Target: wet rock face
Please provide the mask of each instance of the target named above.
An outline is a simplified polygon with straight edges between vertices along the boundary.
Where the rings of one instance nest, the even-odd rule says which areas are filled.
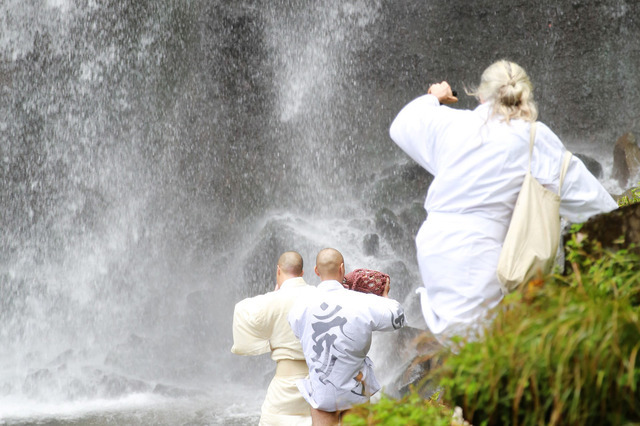
[[[574,156],[580,159],[591,173],[598,179],[602,178],[603,171],[601,163],[591,157],[584,154],[574,153]]]
[[[604,247],[613,250],[628,248],[633,243],[637,247],[630,249],[640,253],[640,203],[637,203],[622,207],[609,213],[595,216],[589,219],[580,230],[580,234],[585,234],[588,238],[601,242]]]
[[[377,212],[375,221],[376,227],[384,237],[389,239],[392,241],[400,241],[404,236],[403,226],[400,223],[398,218],[393,211],[387,208],[383,208]]]
[[[629,184],[630,177],[637,175],[640,170],[640,149],[637,144],[636,137],[633,133],[629,132],[620,137],[615,144],[614,152],[613,177],[618,180],[619,185],[624,188]]]
[[[633,204],[640,203],[640,186],[637,186],[630,188],[620,195],[616,197],[617,202],[619,207],[627,206]]]
[[[381,52],[370,70],[377,71],[402,92],[413,85],[412,95],[420,88],[424,91],[429,83],[445,79],[459,88],[464,84],[472,86],[478,84],[482,70],[495,60],[506,58],[521,64],[532,78],[535,96],[540,108],[540,120],[549,125],[562,140],[595,141],[604,145],[616,140],[615,129],[628,128],[633,114],[626,115],[623,111],[638,111],[640,83],[635,76],[640,62],[640,54],[626,39],[639,33],[639,2],[606,0],[595,2],[587,0],[560,2],[549,0],[531,1],[475,1],[456,0],[445,2],[415,1],[385,2],[385,24],[390,28],[378,39]],[[476,102],[459,90],[462,108],[474,107]],[[600,102],[601,93],[617,93],[616,98]],[[385,55],[390,49],[394,52],[393,56]],[[394,103],[398,97],[389,97]]]
[[[363,254],[370,256],[374,256],[378,254],[379,248],[379,234],[370,233],[363,237]]]
[[[0,219],[2,259],[18,259],[26,273],[0,275],[0,336],[7,353],[30,351],[29,342],[50,343],[74,334],[78,345],[95,340],[109,349],[103,366],[154,378],[163,373],[186,380],[210,365],[205,350],[229,337],[232,301],[273,288],[275,260],[283,250],[297,248],[311,270],[319,242],[288,218],[268,222],[253,241],[246,234],[272,208],[308,212],[327,205],[330,211],[346,197],[327,198],[328,189],[363,195],[355,203],[369,209],[356,214],[361,233],[379,237],[354,238],[352,245],[380,263],[375,265],[392,276],[392,297],[401,299],[420,283],[415,258],[414,235],[426,215],[421,204],[433,177],[412,162],[389,140],[388,125],[403,105],[424,92],[429,83],[447,78],[461,95],[463,85],[476,85],[483,69],[497,59],[508,58],[524,65],[533,80],[541,117],[563,140],[614,141],[640,107],[640,52],[632,41],[639,35],[640,2],[628,0],[452,1],[345,2],[196,0],[191,2],[135,0],[106,1],[92,8],[85,2],[0,2],[2,43],[0,49],[0,198],[7,201]],[[102,369],[69,379],[70,396],[115,395],[151,386]],[[0,392],[39,396],[44,388],[59,390],[59,377],[68,373],[28,359],[33,370],[19,386],[0,381]],[[87,257],[107,266],[93,279],[94,264],[65,273],[51,284],[47,273]],[[462,96],[458,108],[475,108],[475,98]],[[80,307],[77,302],[93,288],[98,296]],[[130,331],[131,338],[122,343],[111,338]],[[203,331],[216,321],[224,326]],[[80,360],[58,361],[71,367]],[[54,6],[68,3],[69,13]],[[175,393],[160,386],[158,393]]]

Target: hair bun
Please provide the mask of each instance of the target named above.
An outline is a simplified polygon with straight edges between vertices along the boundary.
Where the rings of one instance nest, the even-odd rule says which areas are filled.
[[[518,106],[521,101],[523,90],[521,86],[518,82],[511,79],[505,84],[500,88],[498,95],[498,99],[501,104],[508,107]]]
[[[524,69],[515,63],[504,60],[499,60],[491,65],[483,72],[480,84],[475,90],[468,93],[475,96],[481,102],[493,102],[492,114],[500,117],[507,122],[513,119],[521,119],[529,121],[536,121],[538,114],[537,107],[533,98],[533,87],[529,78]]]

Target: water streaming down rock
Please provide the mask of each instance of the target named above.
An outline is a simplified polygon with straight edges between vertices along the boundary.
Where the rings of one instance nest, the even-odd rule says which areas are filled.
[[[297,1],[192,2],[137,0],[96,2],[87,0],[10,1],[0,3],[0,194],[2,198],[0,250],[0,413],[22,414],[13,406],[42,405],[44,411],[67,402],[120,399],[137,393],[175,397],[205,395],[246,379],[263,389],[272,367],[267,358],[249,360],[229,355],[231,316],[234,301],[272,288],[274,261],[281,250],[295,248],[305,256],[309,282],[316,251],[330,245],[344,252],[348,268],[367,267],[383,269],[393,277],[395,296],[403,300],[418,283],[412,238],[424,214],[420,206],[431,177],[409,163],[387,138],[387,126],[398,108],[435,78],[473,85],[481,69],[503,55],[526,65],[539,88],[542,117],[562,138],[596,156],[606,167],[619,127],[637,125],[638,83],[630,73],[640,65],[639,55],[620,40],[619,34],[638,34],[636,4],[601,2],[605,30],[590,31],[581,26],[596,13],[584,1],[561,7],[552,2],[514,8],[506,2],[478,3],[471,12],[465,2]],[[620,79],[628,96],[615,108],[593,109],[593,85],[613,89]],[[500,31],[519,39],[511,45],[490,35]],[[363,244],[373,233],[379,236],[375,251]],[[580,68],[579,90],[566,83]],[[577,44],[586,31],[593,43],[586,48]],[[384,364],[384,350],[375,361]],[[515,33],[526,29],[526,40]]]

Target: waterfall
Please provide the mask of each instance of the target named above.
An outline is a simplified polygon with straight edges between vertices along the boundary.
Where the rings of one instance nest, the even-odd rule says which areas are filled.
[[[0,419],[57,414],[55,407],[106,406],[116,411],[137,404],[136,394],[169,398],[220,395],[233,384],[264,392],[273,366],[268,358],[250,359],[231,356],[231,317],[235,301],[273,288],[275,263],[282,250],[294,249],[303,254],[308,282],[318,283],[312,273],[316,252],[329,245],[344,252],[348,270],[363,267],[383,270],[392,276],[392,296],[411,306],[413,289],[420,284],[412,239],[425,214],[421,205],[431,177],[410,162],[387,138],[388,125],[401,106],[422,92],[433,79],[449,79],[458,89],[475,83],[483,68],[497,58],[509,57],[531,70],[543,119],[569,144],[597,158],[607,168],[615,134],[637,124],[637,97],[626,97],[613,110],[606,109],[594,86],[610,91],[621,80],[627,94],[638,93],[637,54],[616,33],[638,33],[632,22],[636,6],[618,7],[610,0],[601,16],[611,29],[587,31],[594,50],[575,47],[584,35],[578,29],[559,33],[562,24],[592,18],[592,8],[560,7],[550,0],[521,10],[532,23],[527,38],[512,44],[490,35],[495,31],[518,37],[509,2],[472,6],[496,21],[483,25],[462,0],[448,3],[348,0],[209,1],[143,0],[5,0],[0,8]],[[584,71],[573,87],[568,84],[577,67]],[[459,107],[474,107],[473,99],[463,99]],[[382,364],[386,355],[373,345]]]

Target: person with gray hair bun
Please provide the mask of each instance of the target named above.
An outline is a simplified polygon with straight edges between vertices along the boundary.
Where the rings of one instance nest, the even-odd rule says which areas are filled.
[[[523,68],[512,62],[501,60],[489,67],[482,75],[480,84],[476,90],[467,93],[477,98],[481,102],[491,102],[492,108],[492,115],[502,117],[508,123],[513,119],[521,119],[533,122],[537,119],[538,110],[533,98],[533,89],[531,81]]]
[[[458,101],[447,81],[431,85],[427,93],[408,103],[399,113],[390,126],[390,137],[409,156],[434,176],[424,203],[427,216],[416,237],[417,255],[423,286],[417,290],[427,326],[444,345],[452,346],[452,336],[472,338],[479,332],[489,310],[498,305],[504,296],[496,272],[499,256],[522,183],[529,168],[529,149],[532,124],[536,122],[538,114],[530,78],[522,67],[506,59],[491,64],[483,73],[479,85],[466,93],[477,98],[479,106],[472,110],[454,109],[448,106]],[[572,222],[582,222],[593,215],[614,210],[618,206],[600,183],[576,156],[572,156],[561,190],[560,214]],[[566,149],[558,137],[544,123],[537,123],[531,162],[531,173],[538,182],[553,192],[558,192],[561,164]]]

